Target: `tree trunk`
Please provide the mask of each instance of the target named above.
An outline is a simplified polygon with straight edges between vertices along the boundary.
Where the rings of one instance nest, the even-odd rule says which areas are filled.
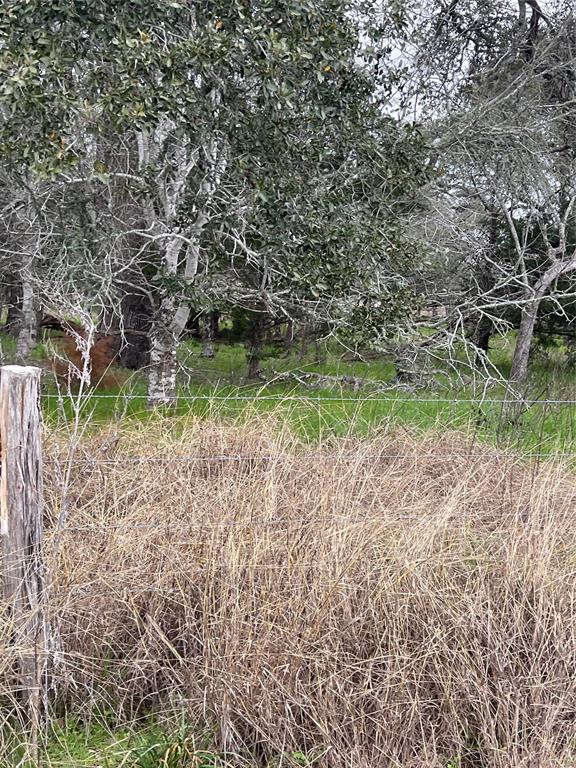
[[[489,215],[488,224],[488,242],[486,252],[475,264],[475,278],[478,286],[482,293],[487,294],[495,287],[495,279],[492,266],[498,259],[498,235],[499,213],[498,208],[492,205],[486,209]],[[485,363],[493,330],[493,321],[483,313],[478,320],[474,334],[474,343],[478,350],[475,360],[476,367],[483,368]]]
[[[177,362],[177,349],[180,338],[189,318],[190,308],[186,302],[178,306],[175,299],[171,294],[164,294],[160,300],[156,314],[152,321],[150,333],[150,352],[148,386],[148,407],[171,405],[176,402],[177,389],[176,384]],[[179,254],[182,248],[182,238],[176,237],[167,243],[164,255],[164,262],[170,275],[177,275]],[[187,263],[186,272],[191,267]],[[187,261],[191,260],[189,255]]]
[[[205,312],[202,316],[202,357],[207,358],[213,358],[215,355],[214,340],[215,336],[214,331],[214,323],[213,312]],[[216,328],[217,326],[217,320],[216,322]]]
[[[327,341],[329,330],[328,324],[322,323],[314,328],[314,339],[315,357],[314,359],[316,364],[326,364],[328,350],[327,347]]]
[[[301,337],[300,348],[298,358],[301,364],[306,358],[308,354],[309,344],[311,333],[311,328],[309,324],[305,324],[302,328],[301,333]]]
[[[8,308],[6,322],[4,330],[16,339],[20,331],[21,319],[22,285],[18,275],[14,275],[9,278],[8,292],[7,290]]]
[[[210,322],[212,337],[215,341],[219,339],[220,331],[220,313],[218,309],[213,309],[210,313]]]
[[[171,297],[165,297],[161,303],[150,333],[150,340],[148,388],[148,403],[149,407],[175,404],[177,390],[176,385],[178,337],[173,328],[173,319],[175,311],[174,302]]]
[[[576,333],[572,332],[566,340],[567,351],[566,360],[566,365],[571,369],[576,366]]]
[[[197,340],[201,340],[202,336],[202,331],[200,325],[200,313],[193,309],[191,309],[190,314],[185,330],[185,334],[186,338],[192,338]]]
[[[516,344],[513,356],[510,377],[510,384],[519,384],[525,381],[528,371],[529,358],[534,332],[535,325],[542,296],[540,296],[523,308],[521,318]]]
[[[327,355],[326,343],[316,337],[314,344],[315,352],[314,361],[316,364],[321,365],[326,363]]]
[[[414,360],[411,358],[408,347],[400,347],[397,351],[393,361],[396,372],[392,383],[403,385],[413,385],[416,379],[414,367]]]
[[[248,379],[257,379],[261,377],[261,368],[260,366],[263,352],[265,328],[265,316],[260,313],[253,313],[250,322],[248,330],[248,349],[247,360],[248,368],[247,375]]]
[[[121,296],[119,305],[106,308],[103,314],[98,330],[102,335],[113,335],[117,338],[119,351],[116,358],[117,362],[124,367],[131,370],[139,370],[146,367],[149,363],[150,349],[150,332],[154,310],[152,302],[148,294],[141,285],[142,278],[135,274],[128,275],[130,286],[129,290]]]
[[[177,396],[177,350],[180,339],[189,317],[189,307],[185,304],[176,307],[174,298],[166,295],[162,300],[150,332],[150,357],[148,381],[148,407],[175,404]]]
[[[294,345],[295,337],[295,328],[293,320],[289,320],[287,323],[286,331],[283,342],[285,356],[289,357],[292,351]]]
[[[18,333],[16,354],[19,359],[25,361],[28,357],[32,348],[38,339],[39,317],[38,304],[35,296],[32,285],[29,280],[24,277],[22,279],[22,296],[20,312],[21,316],[20,328]]]
[[[556,260],[550,268],[543,274],[534,287],[531,295],[526,297],[531,300],[523,306],[517,340],[512,362],[510,378],[510,383],[517,384],[524,382],[527,376],[530,352],[537,318],[541,302],[554,281],[561,276],[576,269],[576,254],[565,260]]]
[[[492,335],[493,327],[492,321],[483,314],[478,323],[476,329],[474,343],[478,350],[476,357],[475,363],[477,367],[482,367],[488,354],[489,350],[490,340]]]
[[[150,332],[152,323],[153,311],[150,300],[144,293],[132,292],[123,297],[120,307],[124,329],[123,336],[123,342],[118,360],[122,366],[131,370],[139,370],[146,367],[150,362]]]

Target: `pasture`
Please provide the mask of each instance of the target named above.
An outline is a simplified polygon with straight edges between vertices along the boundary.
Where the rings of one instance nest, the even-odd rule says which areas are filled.
[[[394,386],[394,366],[386,356],[369,356],[351,361],[349,352],[333,343],[325,346],[320,363],[309,349],[304,357],[298,349],[288,356],[271,346],[263,362],[263,380],[254,382],[246,379],[246,351],[242,344],[217,344],[214,358],[203,358],[200,344],[190,341],[182,344],[180,353],[181,381],[178,400],[170,410],[171,415],[183,416],[190,414],[205,418],[230,421],[265,414],[272,414],[302,438],[314,442],[332,436],[370,436],[373,432],[394,425],[417,429],[458,429],[501,447],[532,453],[571,452],[576,436],[576,391],[576,368],[567,363],[564,349],[545,350],[535,357],[524,397],[518,402],[502,383],[509,373],[512,338],[502,338],[495,344],[491,356],[496,378],[487,382],[484,378],[470,379],[463,365],[455,370],[444,361],[437,363],[441,373],[426,379],[427,386],[415,388]],[[85,390],[81,397],[73,397],[61,383],[58,391],[48,377],[45,387],[44,412],[50,423],[56,425],[70,422],[75,414],[91,424],[102,425],[118,419],[145,421],[156,418],[147,408],[146,384],[142,374],[116,371],[117,381],[108,386]],[[45,365],[51,348],[40,344],[35,355],[38,361]]]
[[[441,387],[431,391],[408,392],[381,388],[390,372],[385,360],[346,364],[329,353],[325,363],[308,362],[298,369],[375,381],[373,386],[314,389],[285,381],[265,385],[243,382],[241,348],[223,346],[212,360],[201,361],[200,349],[190,343],[184,351],[197,373],[183,384],[176,407],[151,413],[137,376],[114,388],[64,392],[46,375],[41,399],[45,420],[46,549],[53,653],[46,729],[40,736],[40,764],[49,768],[189,768],[274,768],[280,766],[468,768],[521,766],[536,753],[542,765],[573,766],[576,747],[569,728],[576,701],[572,664],[576,654],[573,567],[576,555],[575,405],[568,397],[570,373],[557,368],[555,398],[513,402],[496,386],[481,399],[473,388]],[[6,658],[0,672],[0,692],[13,715],[5,720],[0,744],[5,765],[27,767],[26,720],[19,719],[11,673],[10,623],[0,628]],[[268,370],[297,370],[293,360],[270,358]],[[551,381],[551,361],[541,371]]]
[[[65,428],[46,427],[46,552],[50,583],[50,622],[55,643],[49,729],[42,737],[42,766],[112,768],[278,766],[520,766],[537,754],[543,765],[570,766],[575,755],[570,726],[576,700],[572,663],[576,653],[574,591],[576,483],[570,456],[529,456],[482,441],[464,429],[419,429],[386,419],[367,434],[326,429],[311,434],[291,428],[297,422],[287,403],[260,411],[218,412],[111,421],[82,435],[72,451]],[[6,765],[22,765],[24,721],[5,720],[3,747]],[[3,700],[11,701],[9,625],[4,624]]]

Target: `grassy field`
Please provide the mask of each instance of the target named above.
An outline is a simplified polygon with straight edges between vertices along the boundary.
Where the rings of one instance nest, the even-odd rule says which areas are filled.
[[[475,433],[479,439],[525,451],[549,453],[572,451],[576,435],[576,407],[560,402],[534,402],[548,399],[559,401],[576,398],[576,370],[566,367],[560,350],[534,360],[526,404],[511,407],[496,401],[508,398],[505,388],[495,381],[488,388],[484,381],[461,383],[448,376],[426,389],[410,392],[389,387],[395,368],[385,359],[349,361],[349,354],[333,345],[326,350],[326,360],[320,364],[308,358],[301,360],[299,354],[273,356],[274,350],[263,360],[265,382],[246,382],[245,348],[239,344],[220,344],[214,359],[203,358],[198,343],[185,342],[180,353],[182,367],[180,399],[171,413],[177,416],[191,414],[234,421],[239,417],[249,418],[256,414],[272,413],[300,435],[311,441],[322,441],[333,436],[355,434],[367,436],[392,424],[423,429],[443,427],[447,429],[458,428]],[[144,374],[118,371],[116,386],[96,389],[76,401],[65,393],[61,396],[48,374],[44,386],[44,409],[48,422],[54,425],[69,422],[77,408],[83,421],[104,424],[126,418],[143,421],[155,418],[146,408],[146,384]],[[360,389],[338,384],[316,388],[278,379],[288,373],[314,373],[332,377],[353,376],[366,382]],[[505,378],[509,366],[511,341],[503,338],[492,352],[493,360]],[[39,344],[33,358],[41,364],[46,364],[46,347]],[[13,341],[2,338],[0,343],[8,359]]]
[[[315,766],[322,768],[519,768],[532,764],[570,768],[576,765],[576,742],[571,724],[576,705],[576,602],[574,591],[576,480],[565,462],[535,462],[475,441],[461,432],[384,429],[368,438],[351,434],[311,445],[271,414],[233,421],[188,416],[125,422],[85,435],[69,463],[66,454],[68,435],[60,429],[46,435],[46,552],[50,577],[50,616],[59,651],[52,672],[51,707],[55,722],[42,763],[51,768],[173,768]],[[8,713],[11,691],[9,625],[1,624],[0,694]],[[18,765],[7,739],[4,765]],[[68,510],[63,528],[57,524],[63,502]]]
[[[576,740],[567,736],[576,701],[573,668],[576,621],[574,589],[576,482],[574,478],[576,407],[560,402],[507,406],[504,388],[496,384],[485,392],[449,379],[417,393],[382,388],[395,373],[387,360],[353,361],[332,347],[322,363],[285,356],[265,358],[266,384],[245,382],[244,347],[221,344],[214,359],[203,359],[199,345],[189,341],[180,352],[184,372],[178,405],[168,412],[148,412],[144,377],[121,374],[117,386],[95,390],[79,400],[60,393],[47,374],[42,399],[47,425],[47,512],[51,613],[62,653],[54,674],[51,727],[40,742],[44,768],[279,768],[284,765],[329,768],[523,768],[536,753],[541,766],[576,767]],[[575,399],[574,373],[556,353],[534,361],[530,391],[535,399]],[[361,378],[374,385],[317,389],[274,380],[275,375],[302,371]],[[4,722],[0,765],[29,767],[20,723],[8,716]],[[5,656],[0,675],[5,711],[11,711],[9,622],[1,621],[0,640]],[[510,360],[506,340],[492,353],[504,375]],[[68,453],[75,415],[83,435],[73,454]],[[33,361],[46,365],[47,349],[39,344]],[[55,524],[64,505],[67,510],[64,532]],[[5,360],[11,345],[1,340]]]

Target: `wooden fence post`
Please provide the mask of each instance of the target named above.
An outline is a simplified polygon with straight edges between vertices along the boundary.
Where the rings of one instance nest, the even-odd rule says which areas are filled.
[[[43,525],[43,496],[41,418],[39,399],[41,370],[33,367],[2,366],[0,370],[0,434],[2,458],[0,484],[0,530],[3,546],[3,595],[11,620],[19,681],[20,699],[28,709],[30,720],[30,756],[36,761],[42,701],[42,691],[45,684],[46,644],[46,614],[44,602],[44,565],[42,551]]]

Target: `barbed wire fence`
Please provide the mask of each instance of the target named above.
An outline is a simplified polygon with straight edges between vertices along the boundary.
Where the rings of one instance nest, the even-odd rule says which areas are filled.
[[[485,460],[510,462],[558,460],[571,465],[576,459],[576,450],[533,448],[515,456],[505,449],[481,445],[474,435],[465,449],[443,450],[435,446],[413,452],[386,447],[375,452],[371,445],[367,450],[328,448],[286,452],[174,453],[114,456],[93,454],[81,455],[76,442],[68,453],[43,455],[41,432],[41,401],[67,401],[63,393],[41,393],[40,370],[32,367],[3,366],[0,378],[0,434],[2,450],[2,470],[0,486],[1,528],[3,543],[3,594],[12,625],[12,641],[16,659],[14,666],[16,698],[26,711],[30,730],[30,757],[34,761],[38,748],[38,737],[49,694],[49,661],[54,652],[48,620],[49,590],[46,583],[43,478],[45,469],[69,482],[73,471],[88,479],[90,473],[148,466],[156,472],[165,467],[203,467],[209,472],[216,467],[232,467],[238,472],[273,471],[285,463],[314,468],[315,462],[336,466],[353,465],[363,469],[370,465],[402,462],[404,471],[409,464],[439,463],[449,465],[458,460]],[[538,408],[567,411],[573,432],[576,399],[539,399],[530,401],[508,398],[422,398],[383,396],[264,394],[215,394],[206,395],[181,395],[176,401],[185,405],[218,403],[271,404],[306,406],[320,410],[323,406],[375,404],[393,408],[426,406],[468,410],[473,420],[478,409],[485,407],[516,408],[523,412]],[[244,529],[251,527],[290,529],[323,523],[332,527],[350,520],[333,514],[328,517],[269,518],[256,511],[249,519],[165,521],[159,518],[147,522],[130,524],[133,535],[143,531],[185,535],[200,531]],[[56,547],[64,534],[102,536],[125,529],[124,522],[103,518],[87,524],[70,523],[64,510],[49,532]],[[146,395],[90,393],[85,401],[146,402]],[[415,520],[424,513],[421,509],[410,510],[408,506],[389,510],[393,519]],[[255,570],[287,569],[287,563],[266,563],[250,565]],[[382,516],[365,515],[360,522],[368,524],[382,524]],[[290,563],[290,568],[314,569],[315,562]],[[125,587],[136,594],[152,587],[142,584]],[[139,578],[145,578],[145,570],[140,569]],[[232,567],[217,562],[214,567]]]

